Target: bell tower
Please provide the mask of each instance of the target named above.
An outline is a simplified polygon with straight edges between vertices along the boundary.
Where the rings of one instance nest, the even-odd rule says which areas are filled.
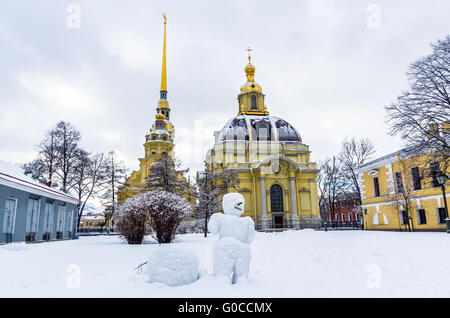
[[[160,98],[156,111],[155,120],[150,130],[149,134],[146,135],[146,141],[144,145],[145,151],[145,158],[147,161],[147,165],[151,164],[157,159],[164,155],[168,155],[172,158],[174,154],[173,150],[174,146],[174,128],[169,119],[170,113],[169,104],[167,98],[167,79],[166,56],[166,30],[167,18],[166,14],[162,14],[164,19],[164,30],[163,47],[162,64],[161,81]]]
[[[270,115],[264,102],[264,98],[265,96],[262,92],[262,88],[259,84],[255,82],[254,78],[255,70],[255,66],[251,64],[251,57],[250,52],[253,50],[249,47],[247,50],[249,54],[248,57],[249,62],[244,69],[246,76],[247,80],[245,84],[241,87],[240,92],[238,96],[239,110],[238,115],[246,114],[249,115]]]

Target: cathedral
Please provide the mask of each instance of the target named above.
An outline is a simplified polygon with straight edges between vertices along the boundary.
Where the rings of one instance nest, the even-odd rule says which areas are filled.
[[[167,18],[163,13],[164,21],[164,29],[163,48],[162,65],[161,80],[160,99],[156,108],[156,113],[154,122],[148,134],[146,134],[144,146],[145,153],[144,158],[139,158],[139,170],[133,171],[126,181],[124,186],[118,190],[117,197],[119,202],[124,201],[130,197],[140,192],[146,185],[146,180],[150,173],[150,169],[154,162],[162,157],[167,156],[174,160],[175,156],[174,151],[174,137],[175,131],[174,126],[170,120],[170,109],[167,97],[167,80],[166,57],[166,30]],[[187,200],[191,203],[195,203],[195,198],[189,194]],[[186,180],[183,174],[179,171],[177,178]]]
[[[215,144],[207,153],[206,158],[207,169],[215,172],[230,169],[235,170],[239,179],[238,189],[229,189],[230,192],[239,192],[245,197],[245,210],[243,216],[252,216],[258,230],[269,230],[273,228],[318,228],[321,224],[317,188],[317,176],[318,170],[315,163],[310,161],[310,153],[308,145],[304,144],[298,131],[284,119],[269,115],[262,88],[254,79],[255,67],[251,62],[250,54],[245,69],[247,80],[241,88],[238,97],[238,113],[225,124],[221,131],[215,132]],[[170,120],[170,109],[167,96],[166,45],[166,17],[164,14],[164,35],[160,97],[156,110],[155,120],[149,132],[145,137],[145,157],[139,159],[139,169],[132,172],[126,181],[125,186],[119,189],[117,195],[119,203],[142,191],[155,161],[165,156],[174,159],[174,126]],[[187,198],[190,203],[195,204],[195,197],[189,194]],[[176,177],[186,180],[181,171]]]
[[[258,230],[269,230],[275,228],[319,228],[321,223],[318,200],[317,183],[317,176],[318,170],[315,163],[310,161],[310,153],[308,145],[304,144],[300,135],[296,129],[286,121],[280,118],[269,115],[262,88],[254,79],[255,67],[251,62],[250,53],[245,70],[247,80],[241,88],[238,97],[238,113],[225,124],[221,131],[216,131],[214,135],[215,142],[212,148],[207,152],[206,159],[207,168],[215,172],[230,169],[236,170],[240,182],[238,189],[230,189],[242,194],[245,199],[245,211],[243,215],[252,217]]]

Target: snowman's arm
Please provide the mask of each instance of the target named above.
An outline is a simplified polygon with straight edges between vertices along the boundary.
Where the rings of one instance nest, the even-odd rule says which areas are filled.
[[[223,214],[218,212],[213,214],[212,215],[208,223],[208,231],[213,234],[215,234],[219,233],[220,229],[220,225]]]
[[[246,240],[249,245],[253,240],[255,236],[255,227],[254,222],[252,218],[247,216],[246,218],[247,226],[247,233]]]

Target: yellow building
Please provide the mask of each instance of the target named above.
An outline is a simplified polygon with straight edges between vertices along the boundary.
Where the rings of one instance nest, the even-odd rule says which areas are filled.
[[[362,198],[362,205],[365,229],[373,230],[426,231],[446,231],[445,221],[446,213],[442,190],[437,177],[441,173],[439,164],[427,165],[425,158],[426,154],[418,156],[409,156],[403,150],[382,157],[363,165],[358,169]],[[450,190],[448,181],[446,187],[446,192]]]
[[[81,215],[79,227],[80,228],[97,227],[101,227],[105,226],[105,217],[103,213],[90,213],[90,212],[85,215]]]
[[[238,98],[238,113],[225,124],[221,131],[215,133],[215,145],[208,151],[206,161],[208,168],[214,171],[222,171],[226,169],[232,169],[236,171],[240,181],[239,188],[229,190],[241,193],[245,199],[245,210],[243,215],[252,217],[255,222],[257,229],[264,230],[272,228],[318,228],[321,224],[318,201],[317,182],[317,176],[318,170],[315,163],[310,162],[310,154],[309,147],[303,143],[299,133],[296,129],[283,119],[270,115],[265,104],[262,88],[254,79],[255,66],[251,64],[251,55],[245,70],[247,81],[241,88]]]
[[[156,160],[161,158],[167,155],[174,160],[174,137],[175,131],[174,126],[170,120],[170,109],[167,97],[167,81],[166,58],[166,28],[167,18],[163,13],[164,23],[163,54],[162,59],[162,71],[161,80],[160,99],[157,106],[155,120],[149,132],[145,137],[145,143],[143,144],[145,152],[144,158],[139,158],[139,170],[133,171],[126,181],[124,187],[120,188],[117,193],[117,197],[119,202],[123,201],[145,189],[147,177],[149,176],[151,167]],[[191,203],[194,203],[194,197],[190,193],[187,200]],[[177,177],[186,180],[182,173],[178,173]]]

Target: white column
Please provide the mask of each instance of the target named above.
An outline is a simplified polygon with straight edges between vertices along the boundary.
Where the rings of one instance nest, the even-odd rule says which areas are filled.
[[[298,218],[297,211],[297,202],[295,184],[295,177],[290,177],[290,184],[291,210],[291,219],[294,218]]]
[[[266,196],[265,183],[265,179],[264,177],[260,177],[259,179],[260,183],[260,187],[261,213],[261,219],[266,220],[267,218]]]

